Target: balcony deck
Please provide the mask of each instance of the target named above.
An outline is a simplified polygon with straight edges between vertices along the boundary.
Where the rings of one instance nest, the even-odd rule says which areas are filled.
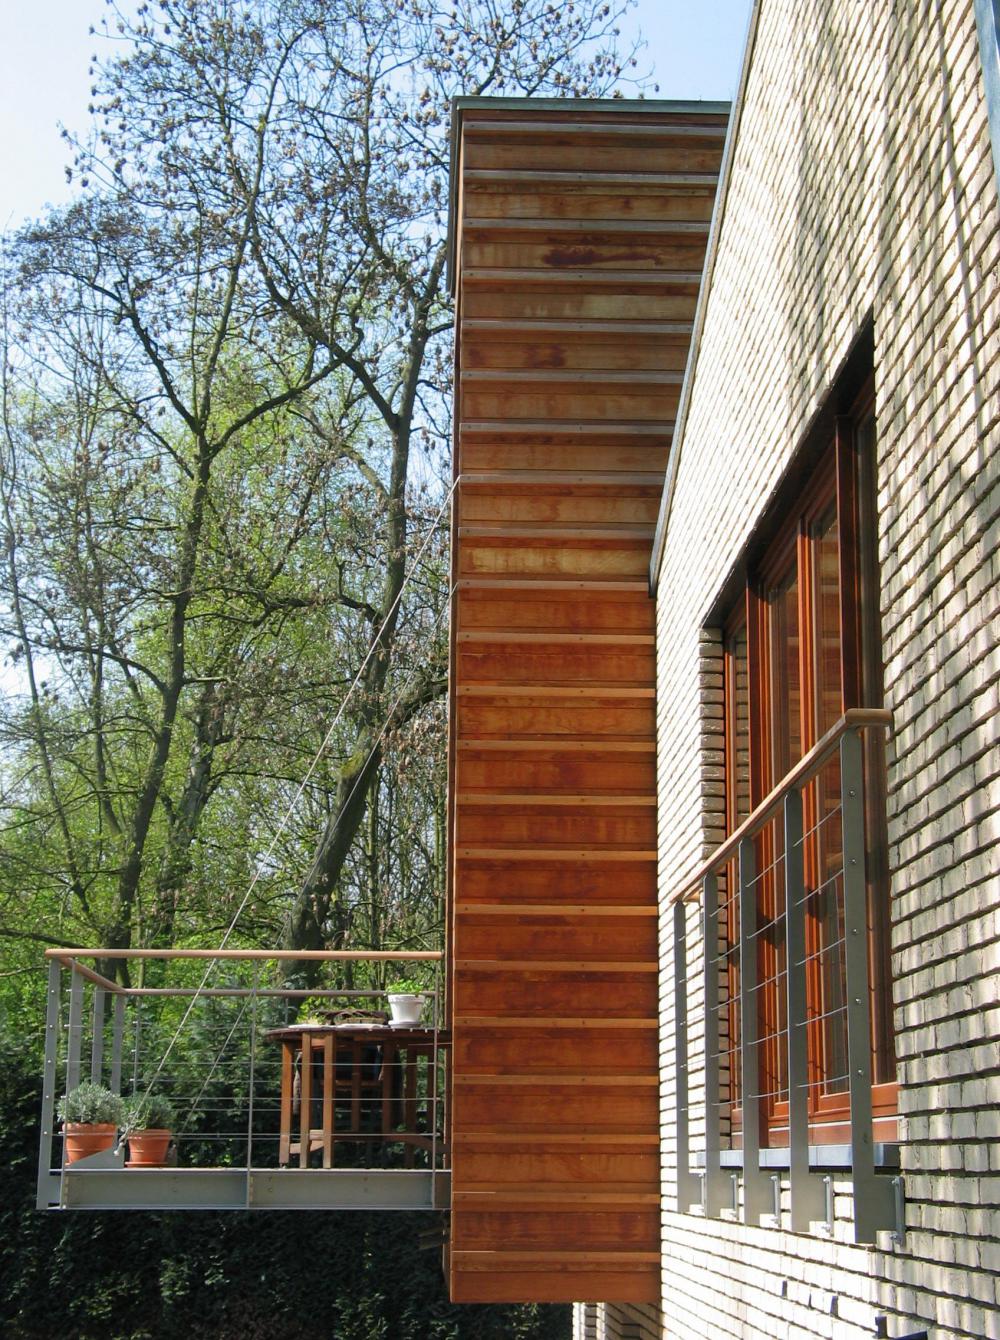
[[[450,1177],[446,1171],[365,1169],[172,1168],[131,1170],[125,1166],[123,1146],[101,1163],[102,1156],[47,1173],[42,1208],[74,1210],[288,1210],[297,1209],[343,1211],[445,1210],[448,1204]]]
[[[439,953],[367,954],[334,951],[303,956],[321,960],[325,979],[313,988],[290,987],[275,969],[295,955],[248,950],[107,951],[51,950],[37,1200],[39,1209],[209,1209],[446,1210],[450,1184],[443,1134],[444,1069],[449,1039],[439,1026],[439,984],[426,990],[427,1021],[403,1025],[383,1024],[385,991],[342,985],[344,968],[366,958],[422,964],[433,974],[443,957]],[[162,1166],[129,1166],[124,1129],[110,1149],[70,1162],[55,1118],[57,1093],[74,1091],[84,1077],[121,1095],[162,1094],[174,1108],[171,1146]],[[117,957],[141,962],[144,984],[124,987],[88,964]],[[301,1022],[303,1009],[311,1016],[328,1006],[331,1019]]]

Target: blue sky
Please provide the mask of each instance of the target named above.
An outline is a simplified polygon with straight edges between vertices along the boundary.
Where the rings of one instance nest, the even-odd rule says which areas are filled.
[[[68,198],[63,171],[68,156],[56,123],[74,128],[84,127],[89,94],[87,66],[96,41],[87,32],[107,12],[101,0],[15,0],[4,7],[3,39],[0,43],[0,232],[17,227],[26,217],[36,217],[47,203],[60,204]],[[751,0],[640,0],[623,27],[630,36],[641,31],[648,44],[640,65],[653,67],[662,97],[684,99],[729,99],[735,92]]]

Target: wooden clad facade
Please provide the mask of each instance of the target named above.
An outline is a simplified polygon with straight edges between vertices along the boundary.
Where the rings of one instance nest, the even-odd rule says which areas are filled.
[[[456,106],[453,228],[457,345],[451,775],[450,1005],[453,1047],[451,1098],[452,1205],[449,1262],[451,1295],[457,1301],[658,1300],[660,1287],[654,620],[647,579],[652,536],[691,333],[728,111],[718,104],[467,101]]]

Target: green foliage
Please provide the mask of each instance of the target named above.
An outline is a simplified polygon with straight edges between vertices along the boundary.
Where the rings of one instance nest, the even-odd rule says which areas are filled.
[[[125,1101],[124,1108],[123,1125],[126,1132],[169,1128],[173,1126],[176,1114],[173,1105],[163,1093],[139,1093]]]
[[[418,1236],[440,1226],[438,1217],[429,1214],[180,1212],[174,1213],[37,1213],[33,1204],[40,1085],[18,1050],[0,1036],[0,1138],[5,1155],[0,1164],[0,1332],[6,1340],[375,1340],[570,1340],[569,1308],[450,1305],[446,1299],[438,1251],[417,1249]]]
[[[113,1124],[120,1127],[123,1123],[125,1110],[122,1098],[107,1088],[88,1079],[59,1099],[57,1111],[59,1118],[67,1123],[90,1124]]]
[[[0,704],[0,930],[46,942],[176,946],[226,924],[255,880],[240,928],[256,942],[292,947],[423,947],[439,940],[443,874],[447,555],[439,537],[416,564],[448,487],[452,315],[445,276],[449,106],[455,94],[605,95],[623,68],[616,51],[618,3],[471,0],[446,12],[414,0],[164,0],[115,8],[92,68],[93,132],[72,141],[79,198],[12,238],[0,273],[0,644],[14,690]],[[294,816],[278,824],[307,774]],[[30,924],[18,915],[30,889]]]
[[[218,943],[239,913],[233,944],[312,948],[435,949],[440,945],[445,864],[445,618],[450,582],[445,528],[436,525],[448,480],[452,316],[445,278],[449,103],[456,94],[604,95],[622,71],[615,50],[617,1],[473,0],[446,11],[409,0],[161,0],[156,5],[116,6],[92,74],[94,125],[74,146],[79,198],[15,237],[0,259],[0,647],[7,679],[0,703],[0,932],[9,951],[0,988],[0,1035],[24,1041],[45,1011],[44,944],[163,947]],[[11,1340],[200,1340],[460,1340],[558,1340],[567,1313],[448,1307],[433,1254],[413,1252],[417,1216],[312,1215],[40,1216],[29,1210],[38,1095],[16,1065],[0,1069],[0,1120],[7,1158],[0,1171],[0,1331]],[[172,1096],[198,1094],[243,1122],[247,1056],[235,1043],[215,1067],[224,1006],[214,1000],[185,1026],[185,1053],[171,1057]],[[157,987],[164,967],[110,956],[98,968],[122,981]],[[348,965],[337,989],[385,991],[397,969]],[[143,1034],[144,1046],[169,1037],[186,1007],[177,1000]],[[186,1155],[208,1161],[210,1135],[191,1121]],[[276,1051],[257,1060],[257,1081],[278,1065]],[[174,970],[193,987],[203,971],[193,963]],[[324,972],[313,968],[298,984],[320,990]],[[247,985],[234,967],[225,984]]]
[[[430,993],[430,988],[427,982],[412,975],[390,982],[387,989],[390,996],[395,995],[419,995],[426,998]]]

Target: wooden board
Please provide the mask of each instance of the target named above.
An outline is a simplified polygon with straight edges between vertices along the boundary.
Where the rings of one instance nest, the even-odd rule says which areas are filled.
[[[453,1038],[449,1139],[453,1172],[448,1278],[455,1301],[656,1301],[659,1297],[659,1127],[654,610],[645,588],[651,541],[685,366],[725,129],[723,116],[636,106],[492,107],[487,101],[463,110],[458,129],[456,471],[450,779],[449,1000]]]

